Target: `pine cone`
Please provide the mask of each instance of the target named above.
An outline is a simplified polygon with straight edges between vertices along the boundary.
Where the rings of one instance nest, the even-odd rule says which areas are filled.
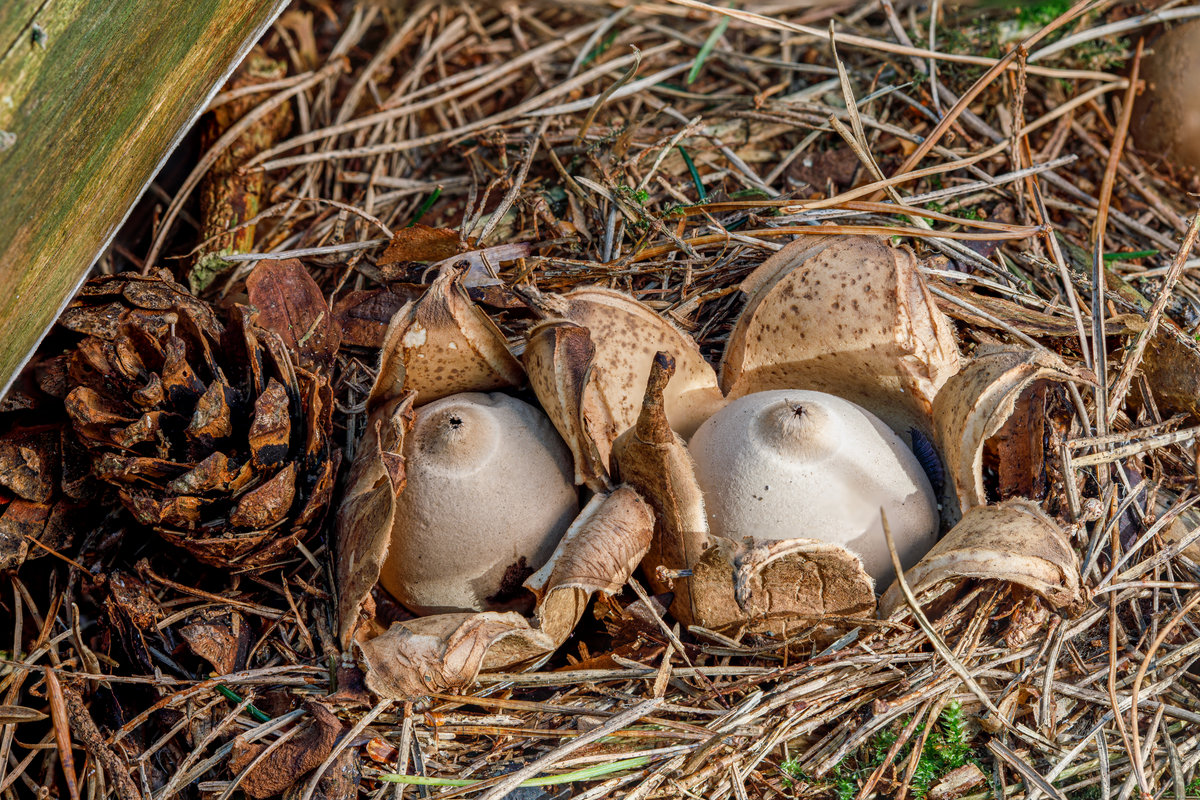
[[[61,360],[33,362],[24,370],[0,404],[0,569],[18,568],[24,561],[63,551],[70,544],[86,513],[99,494],[99,487],[90,474],[90,459],[76,439],[62,408],[63,381]]]
[[[0,434],[0,569],[18,567],[26,560],[61,551],[72,542],[74,533],[94,492],[89,484],[86,460],[68,427],[62,424],[18,425]]]
[[[223,326],[209,306],[169,278],[127,274],[98,277],[88,282],[60,319],[60,325],[85,336],[68,358],[66,409],[79,438],[90,452],[94,475],[115,487],[121,501],[137,520],[210,565],[261,568],[292,554],[294,543],[313,533],[324,520],[340,456],[330,445],[332,398],[328,379],[338,340],[323,301],[315,283],[298,262],[262,262],[249,280],[251,307],[236,305]],[[320,347],[296,347],[308,319],[307,338]],[[303,300],[294,307],[287,291]]]

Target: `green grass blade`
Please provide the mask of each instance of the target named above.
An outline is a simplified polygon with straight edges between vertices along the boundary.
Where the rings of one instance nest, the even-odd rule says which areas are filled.
[[[707,200],[707,195],[698,171],[691,157],[681,144],[676,146],[680,153],[691,176],[697,191],[699,199],[699,203],[704,204]]]
[[[730,17],[723,15],[717,25],[705,40],[697,55],[687,76],[686,82],[689,86],[698,78],[706,61],[711,54],[720,38],[728,27]]]
[[[411,222],[406,227],[414,227],[424,215],[433,205],[437,200],[442,192],[442,187],[438,186],[434,190],[421,204],[417,210]]]

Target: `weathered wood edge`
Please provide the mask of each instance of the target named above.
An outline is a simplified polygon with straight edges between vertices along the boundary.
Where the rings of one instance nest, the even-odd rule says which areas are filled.
[[[33,356],[63,311],[83,285],[96,261],[110,245],[127,220],[140,199],[186,134],[195,124],[232,73],[241,63],[252,48],[288,5],[289,0],[270,0],[265,5],[268,11],[259,23],[247,29],[247,34],[239,44],[236,52],[187,118],[186,124],[179,126],[156,164],[146,177],[139,190],[130,197],[124,211],[116,222],[110,226],[102,241],[98,243],[87,262],[79,268],[79,274],[63,296],[37,336],[16,359],[12,359],[11,344],[0,343],[0,398],[4,397],[24,367]],[[0,318],[0,330],[7,327],[6,320]],[[11,291],[12,287],[0,286],[0,292]]]

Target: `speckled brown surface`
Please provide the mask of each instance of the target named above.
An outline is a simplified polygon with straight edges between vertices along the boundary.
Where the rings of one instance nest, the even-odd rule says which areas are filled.
[[[1135,103],[1131,127],[1135,145],[1149,160],[1164,159],[1172,166],[1195,172],[1200,170],[1200,48],[1200,20],[1183,23],[1174,27],[1152,42],[1141,66],[1141,75],[1146,87]]]

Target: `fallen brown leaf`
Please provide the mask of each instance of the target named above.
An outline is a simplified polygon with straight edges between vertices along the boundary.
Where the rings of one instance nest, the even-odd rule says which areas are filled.
[[[371,348],[378,348],[382,346],[390,321],[405,304],[418,298],[420,291],[393,286],[386,288],[351,292],[340,298],[334,307],[333,312],[341,327],[343,345]]]
[[[310,370],[329,370],[340,345],[341,332],[318,286],[302,263],[295,259],[282,260],[265,260],[258,263],[247,279],[246,283],[250,304],[258,310],[257,324],[278,334],[286,345],[299,356],[299,364]]]
[[[376,262],[377,266],[383,267],[405,261],[440,261],[454,256],[462,251],[458,232],[452,229],[434,228],[419,223],[401,229],[395,233],[384,252]]]
[[[301,779],[304,774],[319,766],[331,752],[343,728],[337,717],[320,703],[312,702],[307,706],[313,718],[300,732],[276,748],[244,775],[239,774],[269,746],[266,742],[248,743],[243,736],[235,737],[229,759],[229,770],[240,777],[237,787],[249,797],[259,800],[280,794]]]

